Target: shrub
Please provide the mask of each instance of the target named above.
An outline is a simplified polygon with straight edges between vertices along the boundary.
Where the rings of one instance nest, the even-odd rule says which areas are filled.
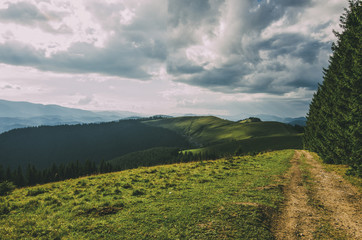
[[[5,181],[0,183],[0,196],[4,196],[7,195],[13,191],[16,187],[13,183],[8,181]]]
[[[145,195],[146,194],[144,190],[142,189],[137,189],[133,191],[132,196],[138,196]]]
[[[42,194],[47,192],[49,191],[43,188],[37,188],[35,189],[29,189],[27,193],[27,196],[36,196],[40,194]]]
[[[0,204],[0,216],[5,215],[9,213],[10,213],[10,209],[8,204]]]

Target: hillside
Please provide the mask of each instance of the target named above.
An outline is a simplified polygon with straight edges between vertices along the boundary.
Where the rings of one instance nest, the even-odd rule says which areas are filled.
[[[0,133],[11,130],[11,129],[45,125],[52,125],[75,124],[83,123],[104,122],[113,121],[136,115],[135,113],[127,112],[95,112],[78,109],[64,107],[56,105],[46,105],[27,102],[17,102],[0,100]]]
[[[296,128],[284,123],[276,122],[263,122],[256,118],[251,118],[236,122],[226,120],[211,116],[203,117],[183,117],[145,121],[148,125],[161,127],[172,130],[186,137],[196,148],[184,151],[186,153],[200,154],[206,157],[231,155],[236,154],[240,155],[251,154],[265,151],[287,149],[302,149],[302,133]]]
[[[0,164],[5,168],[10,167],[14,169],[19,165],[25,170],[29,162],[37,168],[48,168],[54,164],[60,165],[78,161],[83,164],[87,160],[100,164],[101,160],[110,161],[115,166],[124,166],[116,169],[122,169],[141,166],[150,166],[152,161],[155,165],[176,162],[182,158],[179,156],[174,158],[161,147],[171,147],[184,150],[201,148],[199,152],[212,152],[214,156],[223,156],[232,153],[245,154],[270,150],[293,148],[301,148],[301,136],[292,126],[276,122],[234,122],[210,116],[211,117],[189,117],[131,120],[96,124],[70,125],[33,127],[13,130],[0,135]],[[140,152],[152,148],[157,148],[152,150],[152,154]],[[131,158],[121,156],[132,153]],[[141,159],[135,162],[135,158]]]
[[[148,125],[160,127],[172,130],[187,137],[191,142],[201,147],[204,146],[226,142],[259,137],[286,136],[297,135],[298,133],[294,128],[286,124],[275,122],[250,122],[242,123],[230,121],[211,116],[207,116],[203,117],[182,117],[144,121]]]
[[[7,196],[0,196],[0,238],[4,239],[282,239],[361,239],[362,200],[361,192],[333,171],[338,171],[362,190],[361,180],[355,177],[345,176],[346,166],[333,166],[322,164],[317,155],[306,151],[283,150],[254,156],[232,157],[216,160],[148,167],[80,178],[15,190]]]
[[[288,149],[302,149],[302,140],[301,135],[291,135],[289,136],[276,136],[252,138],[222,143],[200,148],[187,150],[183,151],[185,153],[189,153],[205,155],[211,155],[216,153],[218,156],[233,155],[245,155],[254,154],[266,151]]]
[[[0,164],[14,168],[19,165],[24,168],[30,163],[38,168],[50,167],[54,163],[58,164],[78,161],[81,162],[88,160],[98,163],[102,160],[107,160],[128,153],[155,147],[176,147],[187,148],[189,145],[185,138],[172,131],[162,128],[150,126],[134,120],[125,120],[124,121],[96,124],[71,125],[35,127],[15,130],[0,134]]]
[[[8,196],[0,198],[0,235],[2,239],[120,239],[223,239],[272,239],[271,224],[271,213],[275,212],[283,199],[282,189],[278,186],[285,181],[280,178],[286,171],[294,151],[289,150],[266,154],[255,157],[237,157],[233,159],[177,164],[146,168],[141,168],[114,173],[87,177],[16,190]]]

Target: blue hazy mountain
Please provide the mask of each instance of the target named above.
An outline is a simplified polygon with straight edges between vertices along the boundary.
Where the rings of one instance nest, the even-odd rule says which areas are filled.
[[[16,128],[20,128],[32,126],[49,125],[75,124],[82,123],[108,122],[130,117],[140,116],[139,114],[124,111],[116,112],[109,111],[97,112],[83,110],[63,107],[56,105],[49,105],[37,104],[26,102],[17,102],[2,100],[0,100],[0,133]]]
[[[306,122],[306,117],[294,117],[296,118],[288,117],[282,117],[274,115],[262,114],[256,114],[241,113],[243,114],[233,115],[227,115],[229,116],[223,115],[218,115],[216,116],[225,119],[227,119],[233,121],[239,121],[243,119],[246,119],[251,117],[255,117],[260,119],[263,121],[271,121],[280,122],[292,125],[296,125],[305,126]]]

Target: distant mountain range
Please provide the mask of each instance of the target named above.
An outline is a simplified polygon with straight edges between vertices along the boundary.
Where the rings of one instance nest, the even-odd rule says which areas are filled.
[[[19,102],[0,100],[0,133],[8,131],[12,129],[45,125],[49,126],[62,125],[66,124],[71,125],[82,123],[94,123],[114,121],[122,119],[136,119],[146,116],[138,113],[123,111],[103,111],[99,112],[82,110],[80,109],[68,108],[56,105],[46,105],[27,102]],[[253,117],[257,117],[264,121],[274,121],[291,124],[292,125],[298,125],[305,126],[306,117],[294,118],[284,118],[276,116],[263,114],[259,115],[250,115],[244,114],[246,118],[251,116]],[[229,120],[236,121],[241,120],[241,116],[217,116]],[[157,116],[167,116],[163,115],[154,115]]]
[[[238,121],[249,118],[250,117],[255,117],[260,119],[263,121],[272,121],[284,123],[288,124],[295,125],[305,126],[306,122],[306,117],[299,117],[295,118],[287,117],[282,117],[273,115],[263,114],[257,114],[255,115],[251,114],[247,114],[245,113],[243,114],[231,116],[223,116],[219,115],[218,117],[234,121]]]
[[[139,114],[125,111],[113,112],[109,111],[97,112],[63,107],[56,105],[49,105],[37,104],[26,102],[17,102],[0,100],[0,133],[13,129],[33,126],[50,125],[50,126],[67,124],[70,125],[82,123],[88,123],[107,122],[127,118],[136,118],[142,116]]]

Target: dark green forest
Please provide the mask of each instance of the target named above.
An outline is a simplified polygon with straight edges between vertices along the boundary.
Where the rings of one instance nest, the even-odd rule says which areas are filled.
[[[324,70],[323,82],[318,86],[318,90],[314,95],[307,118],[307,122],[305,130],[304,141],[305,148],[318,153],[326,163],[342,164],[346,164],[350,166],[350,174],[362,176],[362,78],[362,53],[361,49],[362,45],[362,10],[360,1],[349,1],[349,7],[340,18],[341,33],[335,32],[338,40],[332,46],[333,53],[330,58],[328,68]]]
[[[78,162],[84,164],[87,160],[98,164],[103,160],[109,160],[125,154],[155,147],[174,147],[185,148],[190,147],[187,139],[170,130],[158,127],[146,125],[139,121],[135,120],[122,120],[124,121],[95,124],[52,126],[44,126],[13,130],[0,135],[0,164],[15,170],[20,164],[23,168],[29,164],[33,165],[39,169],[47,168],[51,167],[53,163],[59,164],[61,163],[65,164]]]

